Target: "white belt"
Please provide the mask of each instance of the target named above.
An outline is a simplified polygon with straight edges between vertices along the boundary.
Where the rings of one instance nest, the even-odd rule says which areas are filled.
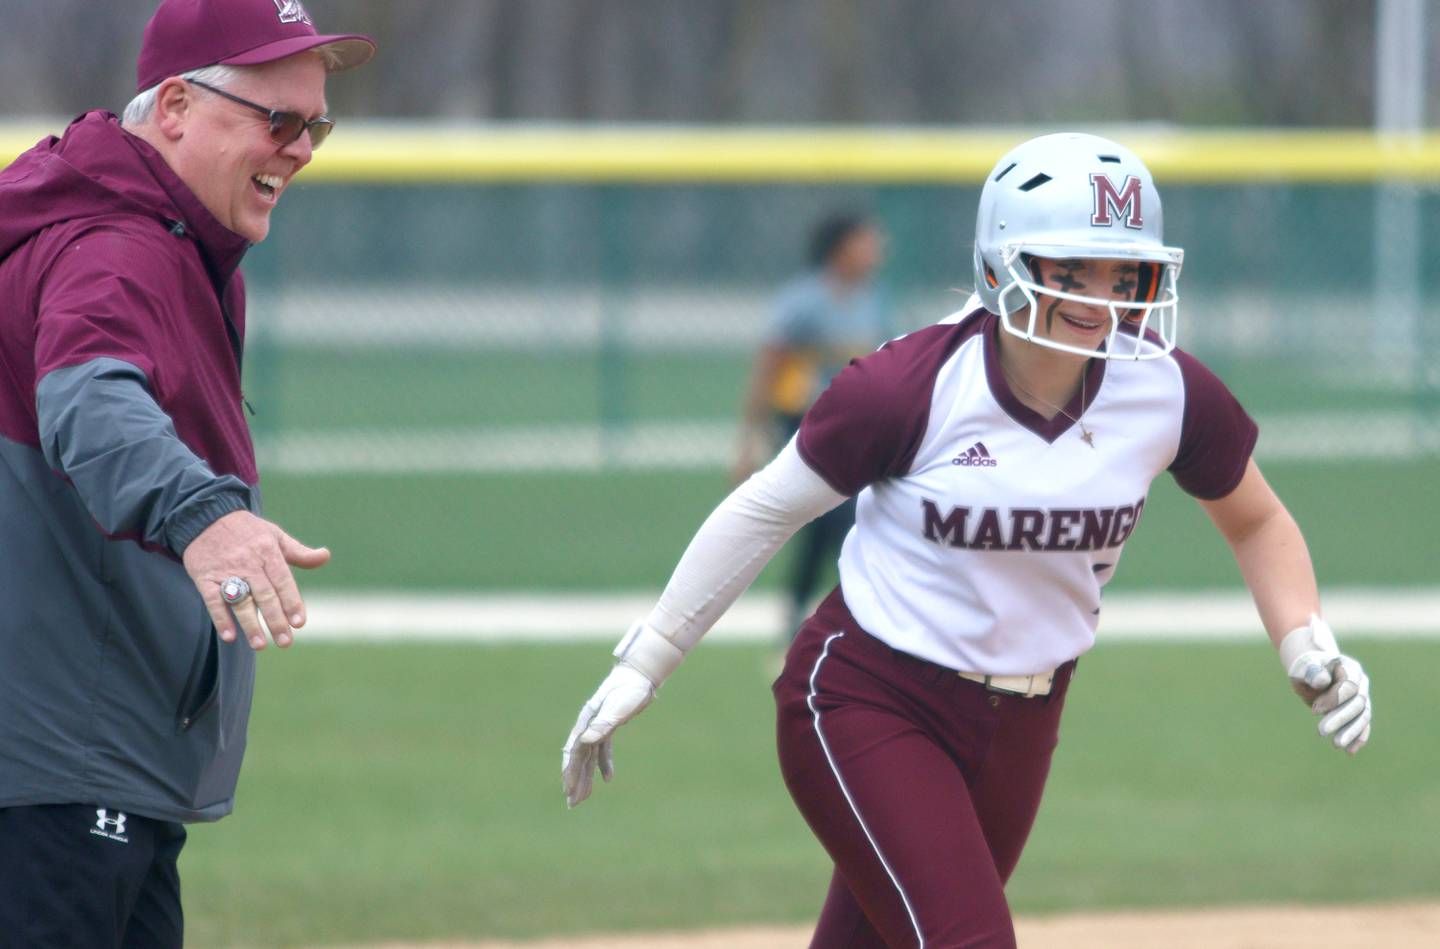
[[[1044,696],[1051,692],[1056,670],[1051,670],[1047,672],[1033,675],[986,675],[977,673],[959,672],[961,678],[981,684],[994,691],[1014,694],[1026,697]]]

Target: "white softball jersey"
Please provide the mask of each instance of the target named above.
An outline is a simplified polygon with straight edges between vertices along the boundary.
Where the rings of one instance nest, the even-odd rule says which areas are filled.
[[[801,458],[839,494],[858,495],[856,520],[840,555],[841,588],[847,606],[864,629],[893,648],[959,670],[996,675],[1027,675],[1051,670],[1091,648],[1101,613],[1101,591],[1115,573],[1124,544],[1140,522],[1151,480],[1168,469],[1184,491],[1200,499],[1222,498],[1239,484],[1256,441],[1257,427],[1222,382],[1196,359],[1180,350],[1147,361],[1092,360],[1081,396],[1048,421],[1014,397],[997,361],[998,320],[972,300],[965,310],[940,323],[895,340],[843,370],[804,418],[796,443]],[[1068,415],[1082,417],[1090,442]]]

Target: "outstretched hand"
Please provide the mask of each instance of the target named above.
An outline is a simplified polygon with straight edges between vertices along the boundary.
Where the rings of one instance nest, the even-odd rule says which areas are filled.
[[[300,543],[278,526],[247,511],[235,511],[216,520],[190,543],[183,555],[184,566],[202,596],[220,638],[227,642],[235,641],[237,623],[250,646],[258,651],[266,646],[264,631],[267,626],[276,646],[287,647],[293,640],[293,630],[306,624],[306,611],[290,566],[312,569],[325,565],[332,556],[327,548],[312,548]],[[239,577],[249,584],[252,596],[232,606],[225,604],[219,587],[229,577]]]
[[[591,794],[594,772],[597,766],[606,782],[613,778],[613,733],[621,725],[633,718],[651,702],[655,694],[655,685],[643,673],[624,662],[616,664],[593,696],[584,705],[562,751],[562,783],[568,807],[574,808]]]

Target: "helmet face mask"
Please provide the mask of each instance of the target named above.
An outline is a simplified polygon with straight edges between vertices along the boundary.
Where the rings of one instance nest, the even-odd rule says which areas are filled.
[[[1034,263],[1042,260],[1049,263],[1088,257],[1077,248],[1063,256],[1043,258],[1030,252],[1024,244],[1006,245],[1003,255],[998,314],[1002,328],[1013,335],[1059,351],[1102,358],[1140,360],[1164,356],[1176,346],[1179,296],[1177,284],[1182,262],[1177,258],[1173,264],[1147,260],[1137,261],[1139,273],[1147,275],[1137,281],[1136,298],[1131,300],[1081,294],[1046,285],[1034,274]],[[1077,303],[1088,308],[1105,310],[1111,323],[1102,349],[1066,343],[1042,334],[1039,329],[1042,297]],[[1159,345],[1159,349],[1142,345],[1146,339]],[[1129,259],[1107,255],[1104,259]]]
[[[986,308],[998,315],[1004,331],[1042,346],[1081,355],[1113,359],[1151,359],[1166,355],[1176,346],[1179,302],[1178,283],[1184,251],[1162,244],[1160,200],[1147,169],[1133,153],[1114,142],[1091,135],[1064,133],[1032,139],[1005,155],[987,179],[980,199],[974,257],[976,290]],[[1046,284],[1031,264],[1065,260],[1115,260],[1136,263],[1136,288],[1130,299],[1086,295]],[[1039,330],[1040,297],[1072,302],[1107,314],[1111,324],[1103,346],[1082,346],[1051,338]]]

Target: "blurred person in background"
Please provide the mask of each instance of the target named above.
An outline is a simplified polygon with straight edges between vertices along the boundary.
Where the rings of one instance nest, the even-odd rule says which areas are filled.
[[[594,771],[613,776],[613,732],[643,710],[700,639],[800,525],[856,496],[858,513],[840,556],[840,584],[802,626],[775,686],[778,758],[788,791],[835,866],[811,949],[1016,946],[1005,887],[1020,858],[1039,807],[1078,658],[1094,645],[1104,591],[1142,514],[1151,481],[1165,473],[1198,502],[1229,546],[1290,686],[1319,718],[1318,734],[1336,748],[1355,755],[1371,734],[1370,682],[1359,662],[1342,652],[1321,614],[1317,583],[1305,538],[1252,459],[1258,428],[1220,379],[1176,344],[1182,249],[1163,244],[1160,198],[1147,167],[1128,148],[1096,136],[1063,132],[1022,143],[999,161],[980,192],[973,263],[976,292],[955,315],[893,341],[843,370],[805,415],[795,438],[706,518],[650,614],[633,624],[614,651],[616,664],[581,710],[562,752],[562,787],[572,808],[590,794]],[[1241,699],[1213,669],[1176,667],[1174,676],[1213,680],[1217,703]]]
[[[813,228],[808,245],[808,269],[783,286],[774,305],[765,340],[755,359],[744,404],[733,481],[740,484],[796,434],[803,416],[836,374],[852,359],[870,354],[889,336],[891,320],[874,275],[884,262],[885,242],[879,226],[867,215],[843,210],[824,216]],[[785,624],[786,638],[792,637],[811,607],[813,593],[827,565],[832,563],[854,519],[853,498],[801,528],[788,582],[788,611]]]
[[[319,567],[330,558],[262,519],[258,477],[240,389],[246,313],[240,262],[249,246],[266,238],[275,205],[330,130],[325,97],[327,74],[368,62],[375,43],[359,35],[320,35],[301,4],[292,0],[164,0],[146,26],[137,69],[138,93],[121,119],[103,110],[86,113],[0,171],[0,487],[0,864],[0,941],[6,945],[60,947],[180,947],[184,933],[177,862],[189,822],[218,820],[232,810],[254,685],[255,653],[272,640],[286,647],[307,617],[290,566]]]

